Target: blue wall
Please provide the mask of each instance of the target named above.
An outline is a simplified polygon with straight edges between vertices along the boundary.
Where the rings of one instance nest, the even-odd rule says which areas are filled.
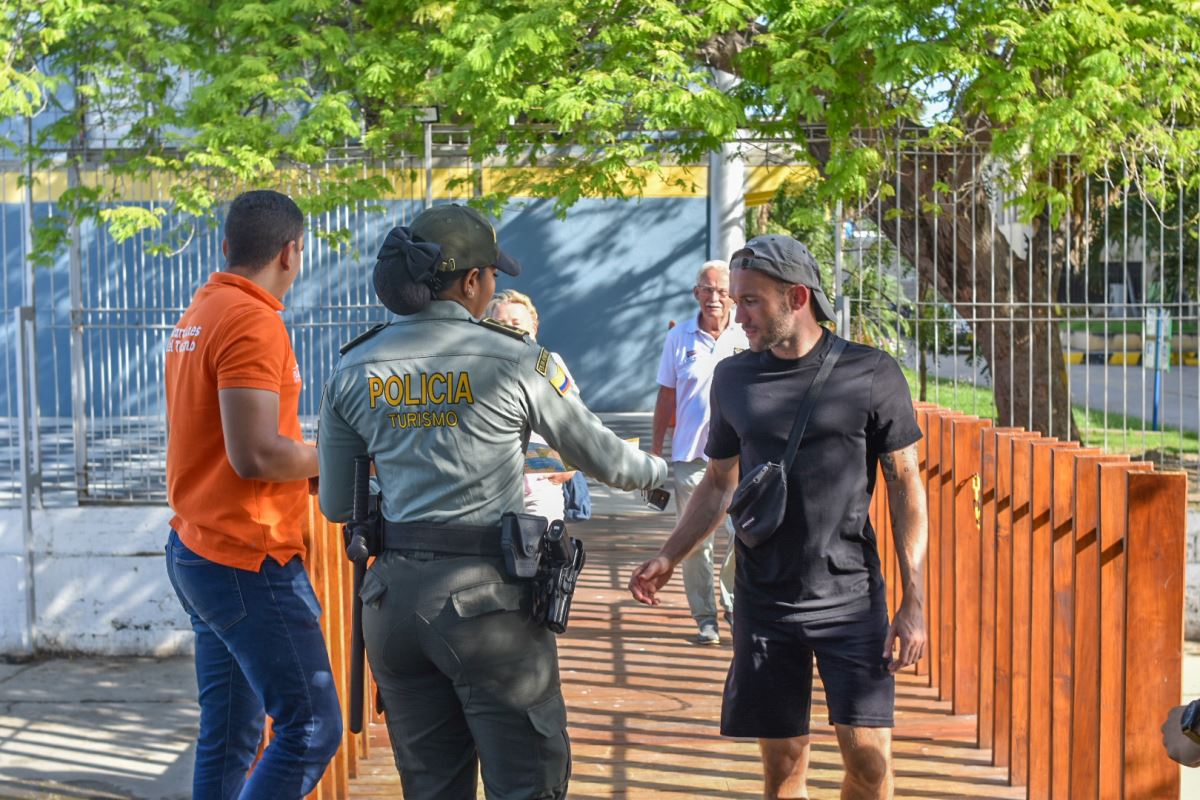
[[[694,312],[689,288],[707,250],[707,201],[702,197],[631,200],[582,200],[561,220],[554,217],[552,201],[513,202],[504,212],[499,229],[500,242],[525,268],[520,278],[501,277],[499,288],[515,288],[533,297],[541,316],[540,342],[561,354],[572,370],[590,407],[598,411],[651,410],[656,389],[655,372],[667,323]],[[171,258],[149,256],[143,248],[157,236],[151,233],[117,245],[103,232],[86,225],[82,234],[85,265],[85,350],[89,412],[101,416],[161,414],[161,351],[171,326],[194,292],[221,263],[218,232],[200,232],[182,252]],[[338,251],[310,237],[304,272],[287,298],[289,322],[306,384],[301,413],[315,413],[324,380],[334,362],[338,345],[387,314],[374,301],[369,280],[375,252],[389,228],[420,211],[419,203],[393,200],[382,213],[350,215],[335,221],[355,231],[353,247]],[[43,415],[70,415],[69,296],[65,254],[54,268],[36,271],[40,407]],[[13,308],[22,301],[21,206],[0,205],[5,244],[2,332],[11,332]],[[3,362],[5,390],[0,393],[0,417],[16,414],[12,354]],[[50,204],[38,204],[35,214],[51,214]]]

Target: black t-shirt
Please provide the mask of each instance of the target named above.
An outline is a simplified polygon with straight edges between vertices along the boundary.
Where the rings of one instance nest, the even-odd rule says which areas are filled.
[[[828,378],[812,414],[788,477],[788,507],[782,525],[768,541],[751,550],[738,540],[735,594],[738,612],[759,618],[810,621],[850,616],[883,600],[883,584],[875,536],[868,515],[880,455],[909,446],[921,438],[906,380],[894,359],[878,349],[849,342]],[[718,459],[738,456],[743,476],[765,461],[781,461],[799,404],[835,339],[829,332],[802,359],[782,360],[768,352],[745,351],[721,361],[715,369],[711,392],[711,413],[706,455]]]

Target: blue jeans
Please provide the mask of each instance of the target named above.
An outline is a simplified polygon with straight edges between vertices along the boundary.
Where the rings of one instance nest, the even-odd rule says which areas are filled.
[[[173,586],[195,632],[195,661],[201,715],[193,782],[194,800],[237,798],[302,798],[315,787],[341,743],[343,724],[329,659],[319,625],[320,607],[299,556],[282,566],[268,556],[257,573],[217,564],[189,550],[172,529],[166,548],[166,567]],[[248,781],[246,773],[254,759],[264,726],[264,712],[272,718],[274,737]]]

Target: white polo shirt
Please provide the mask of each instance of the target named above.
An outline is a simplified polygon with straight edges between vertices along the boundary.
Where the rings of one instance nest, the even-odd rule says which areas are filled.
[[[716,339],[699,328],[697,315],[671,329],[666,336],[657,378],[658,385],[675,390],[676,419],[671,448],[672,461],[685,462],[704,457],[704,449],[708,434],[710,387],[715,366],[722,359],[748,348],[748,342],[741,326],[732,320],[732,314],[726,329]]]

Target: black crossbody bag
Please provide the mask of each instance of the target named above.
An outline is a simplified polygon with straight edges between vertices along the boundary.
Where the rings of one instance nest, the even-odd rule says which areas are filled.
[[[782,524],[787,508],[787,476],[795,457],[809,419],[826,381],[846,345],[846,341],[836,337],[816,376],[801,401],[781,464],[770,460],[753,469],[741,480],[734,493],[728,511],[732,519],[737,536],[747,547],[755,548],[767,541]]]

